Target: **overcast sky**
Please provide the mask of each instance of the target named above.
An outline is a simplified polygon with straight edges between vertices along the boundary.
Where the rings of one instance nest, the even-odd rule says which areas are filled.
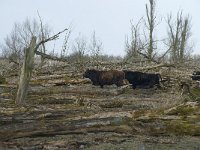
[[[27,18],[34,18],[38,19],[37,10],[39,11],[41,17],[43,18],[44,22],[48,23],[53,30],[54,34],[71,25],[72,25],[72,39],[78,36],[79,33],[89,40],[93,31],[95,31],[97,36],[103,42],[104,53],[115,55],[124,55],[124,51],[125,43],[124,45],[125,35],[130,33],[130,20],[133,20],[133,23],[137,23],[140,18],[145,16],[145,4],[148,3],[148,0],[1,0],[0,9],[0,16],[1,20],[0,27],[0,42],[2,43],[4,38],[9,34],[15,22],[23,22]],[[192,18],[192,38],[195,44],[194,53],[200,54],[200,20],[199,16],[200,12],[200,0],[157,0],[156,9],[156,13],[159,20],[163,17],[165,17],[171,12],[174,17],[179,10],[183,10],[184,14],[189,14]],[[164,18],[155,31],[155,35],[161,39],[165,37],[166,31],[166,26]]]

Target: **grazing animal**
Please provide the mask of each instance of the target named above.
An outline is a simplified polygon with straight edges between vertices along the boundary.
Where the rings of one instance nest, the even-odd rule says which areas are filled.
[[[91,80],[93,85],[100,85],[102,89],[104,85],[110,85],[114,84],[118,86],[118,87],[123,85],[123,80],[125,79],[125,75],[123,71],[113,70],[105,71],[101,71],[93,69],[87,69],[83,76],[83,77],[88,78]]]
[[[195,71],[194,70],[193,75],[200,75],[200,71]]]
[[[192,77],[192,80],[195,80],[200,81],[200,75],[192,75],[191,79]]]
[[[125,75],[125,79],[127,79],[132,86],[133,89],[138,88],[153,88],[156,84],[156,86],[160,87],[161,74],[145,73],[137,71],[132,71],[124,70]]]
[[[194,71],[191,77],[193,79],[191,80],[196,80],[200,81],[200,71]]]

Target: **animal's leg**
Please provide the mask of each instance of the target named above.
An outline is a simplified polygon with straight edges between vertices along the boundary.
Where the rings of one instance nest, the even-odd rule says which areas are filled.
[[[135,89],[136,89],[136,86],[132,84],[132,88]]]

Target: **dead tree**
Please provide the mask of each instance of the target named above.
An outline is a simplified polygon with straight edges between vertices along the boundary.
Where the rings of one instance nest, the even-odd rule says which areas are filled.
[[[100,56],[101,53],[103,48],[102,43],[96,36],[95,30],[92,35],[89,47],[90,53],[92,60],[93,66],[94,64],[98,65],[96,66],[98,69],[99,65],[98,67]]]
[[[71,31],[72,33],[71,28],[67,31],[69,32],[66,32],[64,40],[62,47],[61,54],[61,58],[63,58],[67,56],[69,51],[69,45],[71,33]]]
[[[73,58],[73,62],[75,59],[75,64],[78,66],[76,66],[78,70],[83,70],[83,69],[85,62],[85,56],[87,48],[87,42],[85,38],[80,36],[76,38],[74,44],[73,43],[72,49],[73,53],[71,54],[71,58]]]
[[[38,16],[40,20],[40,28],[41,32],[40,30],[41,34],[41,40],[44,40],[45,38],[44,26],[41,18],[39,14],[39,13],[38,11]],[[43,53],[46,53],[46,48],[44,43],[43,43],[40,51]],[[42,55],[41,57],[41,67],[42,67],[44,63],[44,59]]]
[[[143,48],[141,47],[144,47],[144,42],[142,42],[141,38],[141,34],[139,33],[140,31],[140,24],[142,19],[141,18],[135,26],[131,21],[131,36],[129,40],[128,36],[126,37],[125,42],[126,50],[126,54],[127,60],[129,59],[133,59],[135,62],[137,59],[137,62],[139,58],[139,61],[141,57],[140,56],[138,53],[139,50],[140,52]]]
[[[185,19],[182,15],[182,11],[180,14],[178,11],[176,21],[172,22],[172,15],[169,15],[167,20],[168,28],[168,37],[166,45],[169,47],[170,47],[170,58],[172,63],[184,62],[185,59],[189,53],[190,47],[187,47],[189,42],[189,38],[191,34],[190,29],[190,22],[189,17],[185,17]]]
[[[38,48],[43,44],[49,41],[51,41],[57,39],[61,33],[65,32],[68,29],[64,29],[64,30],[47,39],[41,40],[37,45],[36,42],[36,37],[32,37],[32,38],[31,42],[29,46],[25,51],[25,55],[23,65],[21,71],[20,79],[17,92],[16,100],[16,104],[18,104],[20,105],[25,103],[26,95],[27,95],[27,91],[30,79],[31,79],[31,75],[33,67],[34,57],[35,53],[42,55],[43,55],[44,58],[46,55],[40,52],[38,52]]]
[[[149,39],[148,45],[147,54],[149,58],[153,58],[153,54],[155,47],[154,48],[155,42],[153,35],[154,30],[156,25],[155,22],[156,24],[155,8],[155,0],[149,0],[150,5],[150,9],[146,3],[146,13],[147,19],[146,26],[149,32],[149,37],[148,41]]]
[[[132,49],[132,53],[133,51],[134,55],[138,55],[137,56],[139,55],[140,57],[148,60],[148,62],[153,62],[157,64],[161,63],[160,62],[154,59],[155,51],[156,48],[155,47],[156,42],[154,38],[154,30],[156,26],[155,6],[155,5],[155,0],[149,0],[150,5],[149,7],[146,3],[146,11],[147,21],[145,21],[145,27],[147,28],[148,34],[148,38],[145,32],[145,35],[144,33],[145,39],[143,42],[139,36],[139,27],[140,23],[139,21],[137,25],[132,25],[132,39],[131,43],[129,47],[129,49]]]
[[[25,54],[24,59],[23,66],[22,66],[20,78],[19,85],[16,98],[16,103],[18,104],[22,104],[26,101],[25,100],[27,93],[28,85],[31,77],[33,64],[34,60],[34,56],[36,43],[36,37],[32,37],[32,39],[29,47],[25,50]]]
[[[13,28],[10,34],[5,38],[4,42],[5,43],[1,45],[2,51],[2,55],[3,53],[4,57],[8,58],[10,62],[13,62],[19,65],[20,69],[22,65],[22,61],[24,57],[24,47],[29,47],[30,41],[33,36],[36,36],[38,41],[45,39],[49,37],[50,29],[48,25],[39,24],[39,23],[36,19],[30,20],[31,19],[26,19],[24,22],[20,23],[15,23]],[[45,47],[40,46],[40,50],[46,49],[45,48]]]

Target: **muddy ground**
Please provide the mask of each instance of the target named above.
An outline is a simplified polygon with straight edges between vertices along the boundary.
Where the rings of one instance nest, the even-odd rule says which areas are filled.
[[[82,74],[72,72],[65,70],[59,71],[55,69],[53,72],[44,70],[34,73],[33,77],[30,83],[27,99],[27,104],[23,106],[17,106],[14,102],[18,78],[15,74],[6,77],[7,83],[0,85],[0,149],[28,149],[81,149],[100,150],[104,149],[115,150],[130,150],[134,149],[139,150],[174,149],[181,150],[185,149],[200,150],[200,106],[198,101],[184,101],[189,98],[183,95],[176,85],[161,89],[132,89],[128,86],[118,88],[114,85],[110,86],[105,86],[102,90],[100,87],[91,85],[90,81],[82,78]],[[200,93],[200,89],[196,90]]]

